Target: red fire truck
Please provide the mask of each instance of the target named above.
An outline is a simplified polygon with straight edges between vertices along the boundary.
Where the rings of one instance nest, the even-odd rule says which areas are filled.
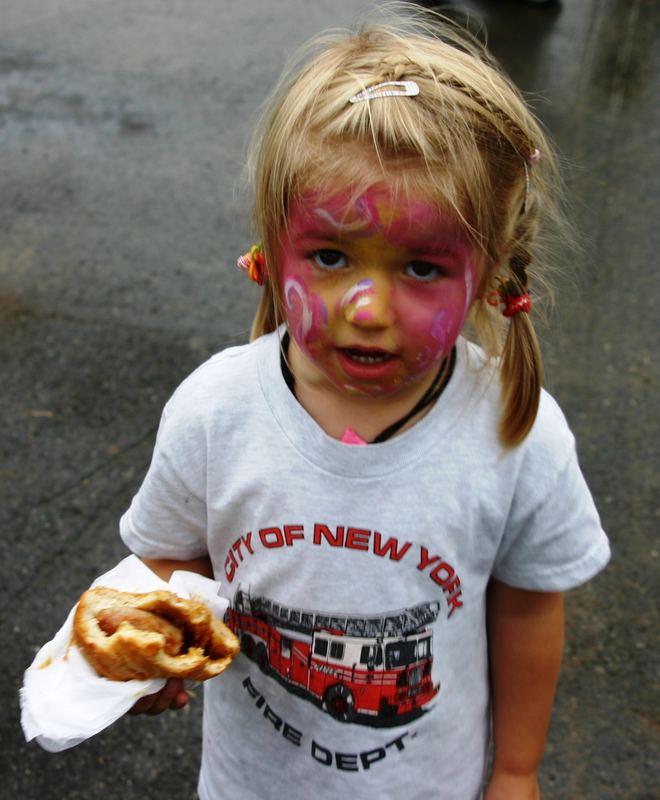
[[[432,632],[428,627],[438,616],[439,602],[423,603],[405,610],[372,616],[339,616],[286,607],[263,597],[253,597],[239,588],[227,613],[227,624],[240,639],[242,652],[291,690],[317,703],[337,720],[380,726],[401,724],[403,719],[418,715],[439,691],[439,684],[432,684]]]

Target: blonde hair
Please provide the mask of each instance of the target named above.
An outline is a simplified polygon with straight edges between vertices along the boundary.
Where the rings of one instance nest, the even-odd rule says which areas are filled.
[[[457,218],[479,257],[482,278],[469,318],[471,334],[491,356],[501,356],[502,408],[499,436],[508,448],[522,441],[534,423],[540,398],[542,365],[538,342],[528,313],[518,313],[507,324],[500,311],[486,302],[497,275],[524,290],[530,277],[536,289],[541,284],[538,227],[542,217],[558,219],[556,158],[542,130],[520,94],[479,43],[436,14],[418,11],[393,15],[386,22],[364,24],[353,32],[333,32],[314,39],[294,60],[278,84],[256,130],[249,161],[255,192],[254,220],[268,259],[268,276],[252,327],[252,339],[275,329],[283,316],[278,246],[292,201],[308,188],[330,192],[338,186],[352,187],[356,195],[383,180],[405,195],[421,196]],[[384,81],[414,80],[419,86],[419,95],[350,103],[348,99],[360,91]],[[530,160],[537,149],[543,154],[533,167]]]

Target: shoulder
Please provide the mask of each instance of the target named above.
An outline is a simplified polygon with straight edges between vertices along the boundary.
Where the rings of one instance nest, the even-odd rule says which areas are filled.
[[[277,347],[270,334],[247,344],[230,347],[212,356],[186,377],[174,392],[163,411],[163,422],[170,426],[203,427],[222,419],[229,421],[238,414],[243,420],[260,397],[258,373],[259,359],[271,357],[269,351]]]
[[[543,388],[541,394],[538,412],[533,426],[523,445],[526,452],[540,459],[554,463],[559,469],[563,468],[570,454],[575,448],[575,438],[564,414],[558,403],[550,393]]]
[[[499,421],[502,412],[500,370],[500,359],[488,356],[481,347],[472,342],[463,340],[459,342],[463,352],[459,351],[460,379],[464,384],[470,413],[469,417],[473,431],[477,431],[484,445],[490,444],[497,452],[501,447],[498,436]],[[575,440],[565,416],[555,398],[546,390],[542,388],[536,419],[528,435],[522,443],[511,450],[501,450],[501,455],[519,462],[524,462],[528,466],[535,463],[541,464],[549,471],[557,472],[564,468],[575,448]]]
[[[186,377],[174,392],[168,404],[171,407],[195,401],[198,408],[203,409],[208,405],[215,406],[225,396],[225,392],[231,389],[234,397],[241,394],[243,386],[247,390],[257,378],[257,368],[259,360],[268,346],[272,335],[267,335],[247,344],[229,347],[212,356]]]

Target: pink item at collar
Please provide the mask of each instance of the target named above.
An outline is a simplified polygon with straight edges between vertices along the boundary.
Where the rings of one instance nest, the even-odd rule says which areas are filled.
[[[349,427],[344,432],[342,436],[340,441],[345,444],[356,445],[367,445],[367,442],[360,437],[353,429]]]

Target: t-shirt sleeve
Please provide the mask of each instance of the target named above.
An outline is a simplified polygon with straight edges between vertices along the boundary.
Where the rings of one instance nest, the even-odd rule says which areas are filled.
[[[522,462],[518,485],[510,510],[508,522],[494,564],[493,577],[509,585],[524,589],[546,591],[564,591],[584,583],[605,567],[610,558],[610,547],[591,494],[579,465],[573,437],[556,406],[554,412],[556,425],[551,437],[536,452],[532,451]]]
[[[191,414],[187,414],[170,401],[162,416],[151,463],[142,485],[120,522],[120,536],[131,551],[142,557],[188,560],[207,554],[206,467],[206,437],[202,426]]]

